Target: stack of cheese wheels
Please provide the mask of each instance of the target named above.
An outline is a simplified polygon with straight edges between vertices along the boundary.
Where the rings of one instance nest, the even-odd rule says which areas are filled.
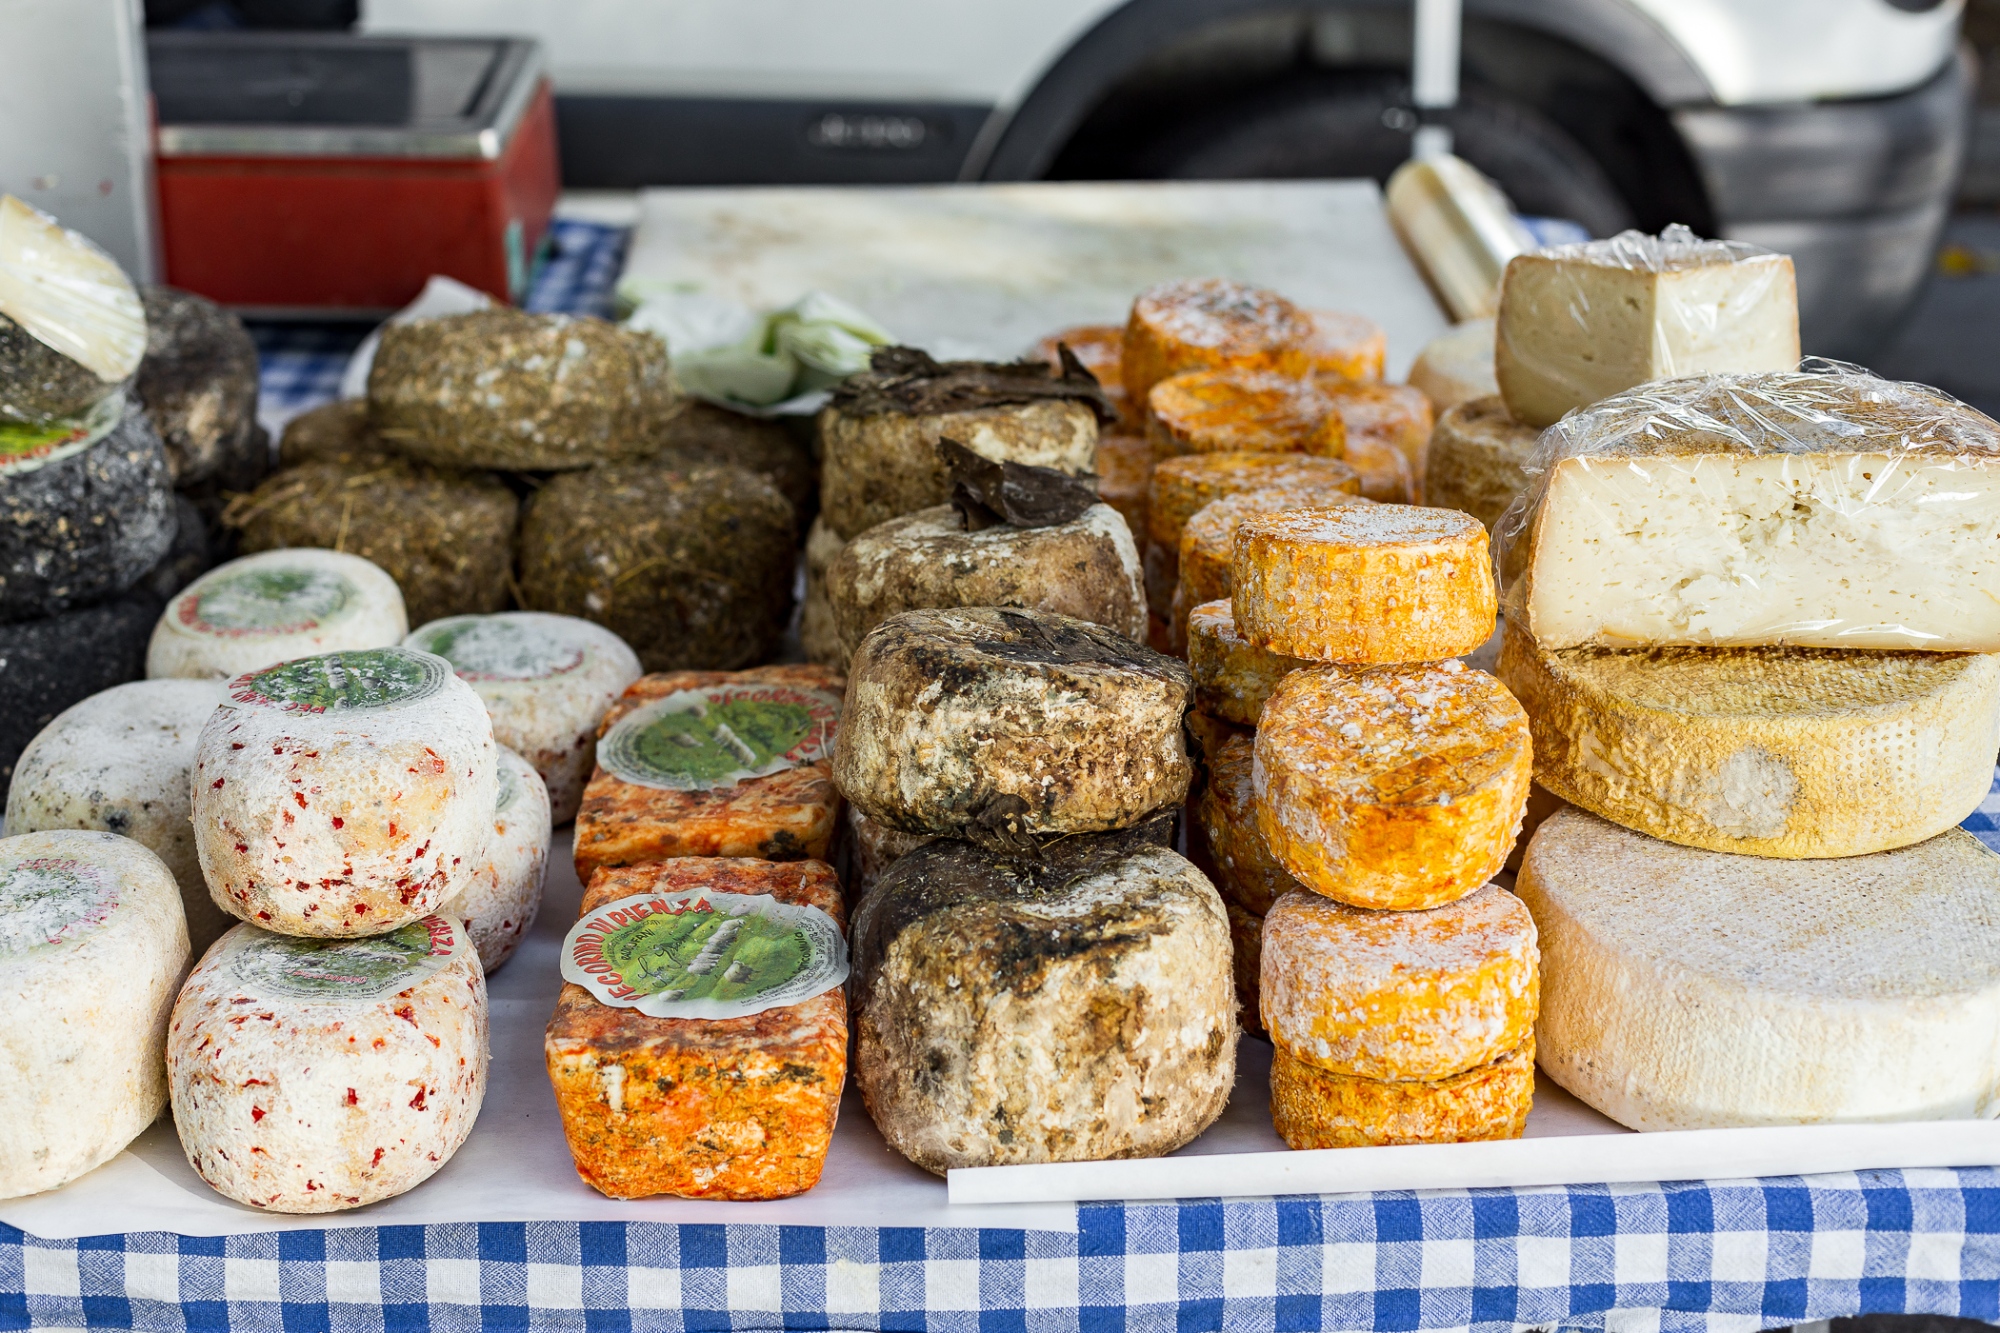
[[[1434,415],[1428,399],[1417,389],[1408,385],[1351,382],[1338,377],[1322,375],[1313,381],[1342,419],[1347,446],[1344,456],[1362,478],[1361,494],[1370,499],[1406,504],[1421,499],[1419,483],[1424,474],[1423,449],[1433,429]]]
[[[1294,1148],[1518,1137],[1532,1098],[1537,956],[1533,923],[1514,898],[1488,885],[1511,850],[1529,788],[1530,749],[1526,714],[1496,679],[1449,659],[1478,648],[1492,633],[1497,604],[1483,527],[1460,512],[1381,504],[1299,509],[1245,517],[1236,528],[1230,604],[1204,606],[1204,620],[1223,620],[1248,648],[1292,660],[1269,691],[1251,747],[1250,802],[1267,857],[1254,882],[1276,887],[1271,862],[1303,886],[1268,906],[1261,938],[1258,990],[1263,1022],[1277,1048],[1271,1079],[1274,1124]],[[1207,842],[1247,864],[1221,793],[1204,810]]]
[[[469,881],[441,907],[442,914],[465,923],[484,972],[491,974],[511,956],[537,916],[541,902],[551,838],[551,823],[548,792],[536,770],[512,750],[503,747],[498,751],[496,800],[491,838]]]
[[[1308,381],[1266,371],[1227,369],[1197,371],[1173,376],[1154,385],[1147,399],[1149,438],[1157,457],[1231,451],[1295,452],[1335,458],[1344,457],[1346,446],[1345,424],[1330,398]]]

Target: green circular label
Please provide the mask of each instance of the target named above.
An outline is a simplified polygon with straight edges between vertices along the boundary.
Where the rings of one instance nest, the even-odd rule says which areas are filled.
[[[221,966],[234,984],[252,993],[275,998],[366,1003],[413,988],[446,966],[461,945],[462,935],[448,918],[432,915],[380,936],[345,939],[288,938],[252,928],[235,936]]]
[[[232,638],[298,633],[317,628],[343,613],[358,592],[344,576],[323,569],[269,567],[243,570],[198,583],[178,600],[173,620],[189,632]]]
[[[64,857],[27,858],[0,868],[0,954],[22,953],[78,937],[106,922],[117,904],[115,882],[96,865]]]
[[[230,685],[230,695],[237,703],[276,707],[292,712],[356,712],[416,702],[439,692],[449,674],[447,664],[432,655],[399,648],[383,648],[325,654],[297,659],[239,677]]]
[[[460,677],[473,682],[542,680],[571,672],[585,664],[587,649],[565,641],[541,624],[527,623],[504,616],[455,617],[435,625],[414,638],[411,645],[449,660]]]
[[[831,753],[842,700],[825,691],[773,684],[717,685],[679,692],[638,708],[618,721],[598,743],[598,762],[608,773],[630,784],[670,790],[709,790],[819,761]]]
[[[89,448],[114,430],[123,418],[127,400],[123,392],[112,392],[81,416],[41,423],[0,421],[0,475],[26,473]]]

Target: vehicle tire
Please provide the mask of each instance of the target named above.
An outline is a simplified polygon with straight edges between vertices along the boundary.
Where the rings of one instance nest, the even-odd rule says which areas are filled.
[[[1299,79],[1192,117],[1137,152],[1135,175],[1166,179],[1267,179],[1372,177],[1381,183],[1408,158],[1414,124],[1407,81],[1395,75],[1329,75]],[[1474,87],[1463,90],[1459,106],[1447,115],[1456,153],[1497,182],[1521,214],[1571,219],[1601,238],[1633,225],[1631,209],[1593,158],[1568,134],[1526,104]]]

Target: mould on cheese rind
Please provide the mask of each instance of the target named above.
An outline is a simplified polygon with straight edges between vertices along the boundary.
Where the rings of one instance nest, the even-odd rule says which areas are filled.
[[[147,322],[147,348],[133,387],[162,439],[174,486],[185,487],[216,479],[239,463],[255,430],[260,371],[256,349],[239,318],[203,297],[163,287],[148,287],[142,293]]]

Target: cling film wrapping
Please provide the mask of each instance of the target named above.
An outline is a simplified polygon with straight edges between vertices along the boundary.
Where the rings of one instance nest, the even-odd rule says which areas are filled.
[[[0,195],[0,317],[18,326],[35,341],[88,372],[89,379],[76,387],[85,397],[79,401],[52,402],[13,401],[17,393],[0,383],[0,414],[29,419],[74,415],[105,397],[135,372],[147,346],[144,307],[131,281],[112,258],[80,234],[63,228],[55,219],[10,195]],[[26,362],[18,368],[29,377],[47,372]],[[34,398],[51,391],[47,384],[30,389]],[[69,397],[67,386],[55,385],[56,397]]]

